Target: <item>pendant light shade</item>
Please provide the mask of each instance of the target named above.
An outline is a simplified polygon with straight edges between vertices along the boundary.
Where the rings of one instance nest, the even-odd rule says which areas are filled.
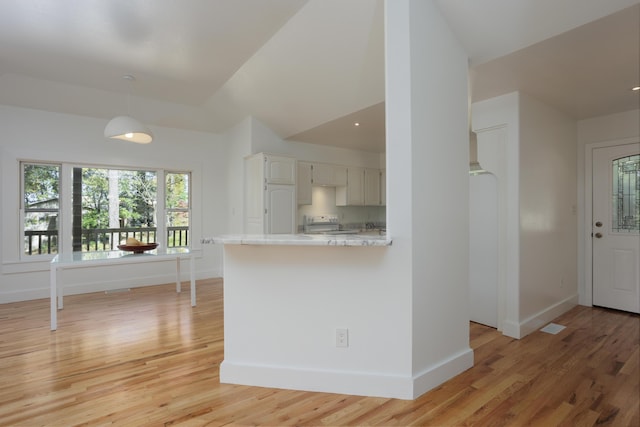
[[[152,142],[153,136],[152,132],[147,127],[137,120],[129,116],[118,116],[109,121],[104,130],[104,136],[108,138],[118,139],[143,144]]]
[[[153,133],[143,124],[134,118],[128,115],[114,117],[107,125],[104,130],[104,136],[108,138],[117,139],[143,144],[151,143],[153,139]],[[129,85],[129,92],[127,96],[127,112],[129,115],[130,105],[130,99],[133,82],[137,79],[132,75],[128,74],[122,77]]]

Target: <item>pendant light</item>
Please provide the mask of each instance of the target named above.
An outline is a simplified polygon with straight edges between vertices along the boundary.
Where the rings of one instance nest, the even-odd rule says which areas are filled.
[[[134,118],[128,115],[115,117],[107,124],[104,130],[104,136],[108,138],[117,139],[143,144],[150,143],[153,138],[152,132],[143,124]],[[135,77],[131,75],[124,75],[123,78],[131,84],[135,81]],[[131,89],[127,95],[127,112],[129,115],[130,105],[130,95]]]

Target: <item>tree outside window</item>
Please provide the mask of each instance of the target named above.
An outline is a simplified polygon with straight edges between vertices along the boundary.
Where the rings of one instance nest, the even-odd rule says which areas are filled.
[[[155,171],[141,170],[128,170],[84,167],[86,168],[74,168],[74,184],[73,203],[75,212],[73,222],[73,241],[74,251],[79,250],[87,251],[96,250],[114,250],[118,244],[130,237],[135,238],[145,243],[156,242],[156,217],[157,179]],[[76,215],[79,210],[81,215]]]
[[[168,244],[169,247],[184,247],[189,245],[189,226],[190,204],[190,173],[167,172],[165,183],[166,199],[165,203]]]
[[[23,237],[24,253],[28,255],[47,254],[54,254],[58,252],[59,228],[58,224],[60,211],[59,197],[60,165],[22,163],[23,187],[23,227],[24,233]]]

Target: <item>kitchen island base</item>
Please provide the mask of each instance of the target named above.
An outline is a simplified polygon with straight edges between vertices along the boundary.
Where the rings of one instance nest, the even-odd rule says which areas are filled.
[[[396,270],[399,262],[408,265],[401,252],[392,250],[396,246],[348,246],[224,243],[224,301],[225,355],[220,368],[220,382],[247,385],[406,399],[412,399],[473,365],[473,351],[467,347],[442,355],[437,362],[417,371],[412,368],[412,353],[416,338],[412,336],[411,282]],[[344,347],[336,344],[336,331],[348,329],[348,345]],[[237,241],[256,241],[257,237],[245,237]]]

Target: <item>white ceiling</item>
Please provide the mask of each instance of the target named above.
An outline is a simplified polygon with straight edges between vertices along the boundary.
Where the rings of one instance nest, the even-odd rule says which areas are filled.
[[[0,103],[108,119],[127,110],[126,93],[131,94],[130,113],[151,125],[220,132],[251,114],[284,138],[376,151],[384,151],[384,0],[4,0],[0,2]],[[470,58],[473,100],[479,100],[521,89],[579,119],[638,108],[640,96],[627,90],[639,80],[640,7],[638,0],[436,0]],[[133,73],[138,80],[130,86],[120,76]]]

